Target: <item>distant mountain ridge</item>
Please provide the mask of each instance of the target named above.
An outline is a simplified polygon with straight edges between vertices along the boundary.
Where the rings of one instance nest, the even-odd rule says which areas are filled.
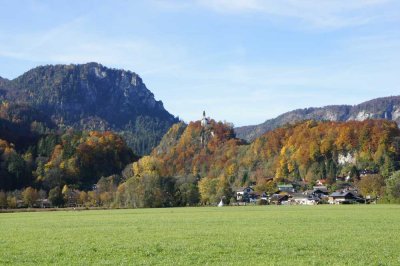
[[[392,120],[400,124],[400,96],[392,96],[373,99],[354,106],[348,105],[335,105],[316,108],[297,109],[283,114],[275,118],[267,120],[263,123],[258,125],[246,126],[235,128],[235,132],[238,137],[246,140],[251,141],[269,131],[286,124],[294,123],[299,121],[311,119],[320,121],[324,120],[335,121],[348,121],[353,120],[362,121],[368,119],[385,119]]]
[[[58,128],[72,128],[82,130],[112,130],[124,136],[129,145],[139,154],[145,154],[151,151],[171,126],[180,120],[164,109],[163,102],[155,100],[153,93],[147,88],[140,77],[134,72],[108,68],[96,63],[74,65],[49,65],[37,67],[12,80],[0,78],[0,102],[15,105],[27,105],[48,115]]]

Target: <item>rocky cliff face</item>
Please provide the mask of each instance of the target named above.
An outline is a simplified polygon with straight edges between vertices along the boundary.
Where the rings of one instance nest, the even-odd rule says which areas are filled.
[[[40,66],[29,71],[14,80],[8,81],[4,79],[0,80],[0,101],[18,104],[23,103],[48,114],[59,127],[72,127],[77,129],[100,130],[112,130],[123,134],[136,152],[143,154],[148,153],[158,142],[172,124],[179,120],[165,110],[161,101],[155,100],[153,93],[147,89],[141,78],[133,72],[107,68],[95,62],[81,65],[60,65]]]
[[[346,121],[355,120],[362,121],[368,119],[386,119],[395,121],[400,125],[400,96],[393,96],[391,97],[379,98],[368,101],[355,106],[345,105],[328,106],[319,108],[314,108],[300,109],[285,113],[273,119],[268,120],[259,125],[239,127],[235,129],[237,136],[248,141],[251,141],[257,137],[267,132],[285,124],[288,124],[310,119],[321,121],[325,120],[334,121]]]

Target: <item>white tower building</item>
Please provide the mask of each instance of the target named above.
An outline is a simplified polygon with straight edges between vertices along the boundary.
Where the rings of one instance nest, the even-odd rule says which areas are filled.
[[[209,120],[206,116],[206,114],[204,110],[203,113],[203,117],[201,121],[201,125],[203,128],[207,128],[209,123]]]

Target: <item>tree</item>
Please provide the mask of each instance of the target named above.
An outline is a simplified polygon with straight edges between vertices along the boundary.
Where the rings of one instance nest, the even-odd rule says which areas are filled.
[[[383,163],[380,168],[380,173],[386,178],[387,178],[394,172],[395,168],[395,164],[393,159],[388,155],[384,155],[384,159]]]
[[[7,205],[9,208],[13,208],[12,209],[17,207],[17,197],[13,195],[11,193],[7,195]]]
[[[225,204],[229,204],[230,200],[233,196],[234,194],[231,187],[231,183],[230,185],[229,180],[225,175],[219,176],[216,190],[216,197],[219,199],[223,199],[225,203]]]
[[[39,196],[38,191],[35,189],[31,187],[28,187],[22,192],[23,202],[30,207],[33,207],[36,201],[38,200]]]
[[[160,179],[160,192],[162,193],[161,197],[161,207],[172,207],[176,205],[176,201],[175,197],[176,193],[176,179],[173,177],[164,177]]]
[[[68,187],[69,186],[65,185],[64,186],[61,193],[62,193],[64,200],[64,205],[65,203],[67,207],[74,207],[78,203],[79,197],[79,191],[73,189]]]
[[[216,195],[217,193],[216,189],[217,189],[218,180],[217,178],[213,178],[205,177],[199,181],[198,185],[201,198],[201,202],[204,204],[210,204],[215,203],[219,200]]]
[[[39,194],[39,199],[46,199],[47,197],[47,192],[45,190],[41,189],[40,191],[39,189],[38,196]]]
[[[357,186],[362,195],[365,196],[369,195],[375,198],[380,196],[383,195],[385,183],[383,176],[375,174],[376,175],[369,175],[363,176],[359,182],[357,182]]]
[[[335,163],[331,158],[329,161],[328,159],[327,170],[327,177],[326,175],[327,182],[330,186],[331,185],[335,182],[337,174],[337,167]]]
[[[263,178],[261,180],[261,178],[257,180],[257,184],[254,188],[256,192],[260,193],[260,194],[265,192],[269,194],[272,194],[277,191],[277,185],[275,181],[274,180],[270,180]]]
[[[91,206],[99,206],[100,202],[100,200],[99,193],[96,191],[90,191],[87,193],[88,199],[87,204]]]
[[[99,194],[99,198],[102,206],[106,206],[108,207],[110,206],[113,199],[113,196],[111,192],[106,192],[108,191],[104,192],[103,192]]]
[[[60,207],[64,205],[64,198],[61,192],[60,186],[59,188],[58,186],[53,188],[49,191],[49,196],[48,198],[51,202],[53,206]]]
[[[192,206],[197,205],[200,201],[200,196],[198,188],[196,184],[192,183],[183,183],[178,188],[180,196],[180,205],[183,206],[188,206],[186,205]]]
[[[119,196],[119,200],[124,203],[125,206],[133,208],[143,207],[144,206],[143,197],[144,189],[142,184],[140,181],[140,177],[136,176],[129,178],[126,182],[119,186],[118,191]]]
[[[116,192],[116,196],[115,203],[116,203],[118,207],[127,207],[126,192],[126,183],[123,183],[119,185]]]
[[[386,180],[386,192],[389,202],[395,203],[399,203],[400,201],[400,171],[396,171],[391,175],[389,179]]]
[[[249,174],[246,170],[243,174],[242,178],[241,179],[241,186],[246,186],[248,182],[249,178]]]
[[[12,188],[19,188],[29,183],[30,180],[27,177],[26,172],[26,164],[24,160],[20,155],[16,153],[12,153],[8,158],[6,162],[8,165],[7,169],[9,173],[13,176]]]
[[[354,181],[355,180],[359,180],[360,176],[359,170],[358,170],[356,166],[353,165],[350,170],[349,174],[350,178]]]
[[[86,204],[88,197],[87,193],[84,191],[82,191],[79,193],[78,204],[82,205]]]
[[[7,196],[5,192],[4,191],[0,191],[0,208],[7,208]]]

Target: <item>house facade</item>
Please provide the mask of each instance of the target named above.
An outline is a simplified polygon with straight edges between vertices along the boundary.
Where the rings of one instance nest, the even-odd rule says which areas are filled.
[[[278,185],[278,189],[281,193],[282,192],[294,193],[295,191],[295,190],[292,184],[280,184]]]
[[[312,194],[300,193],[296,193],[292,195],[291,202],[298,205],[316,205],[319,203],[320,199]]]
[[[273,194],[269,199],[269,203],[271,204],[280,205],[284,202],[287,202],[289,200],[289,196],[286,194]]]
[[[333,193],[329,195],[328,202],[330,204],[350,204],[360,202],[362,201],[362,198],[358,197],[358,195],[353,192],[349,191],[341,191],[337,192],[333,192]]]
[[[238,189],[236,193],[236,197],[237,201],[249,201],[250,197],[250,195],[254,193],[254,189],[251,187],[244,187],[239,189]]]

